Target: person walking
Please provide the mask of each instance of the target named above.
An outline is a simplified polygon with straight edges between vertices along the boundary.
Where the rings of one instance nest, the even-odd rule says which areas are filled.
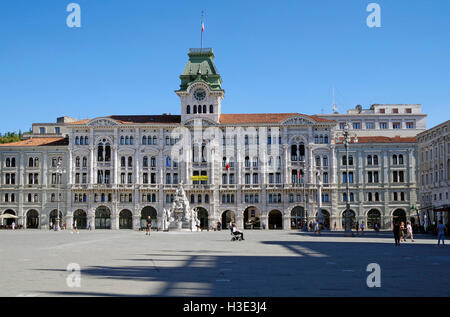
[[[395,245],[398,246],[400,245],[400,224],[399,226],[398,222],[395,222],[393,226],[393,232],[395,241]]]
[[[443,220],[439,220],[439,223],[437,227],[438,239],[438,247],[440,244],[441,239],[442,239],[442,243],[443,247],[445,245],[444,238],[446,230],[446,228],[442,221]]]
[[[364,222],[363,220],[360,226],[361,230],[361,235],[365,234],[364,233],[364,229],[365,225],[364,226]]]
[[[412,226],[410,221],[408,221],[407,224],[406,228],[407,232],[405,239],[405,242],[408,237],[411,237],[411,242],[414,242],[413,233],[413,231]]]
[[[152,223],[152,220],[150,216],[149,215],[146,221],[146,235],[150,235]]]
[[[400,234],[401,240],[402,238],[404,242],[406,242],[405,235],[405,228],[406,230],[404,222],[402,220],[400,227]]]
[[[320,235],[320,231],[319,222],[316,220],[314,224],[314,234],[315,236],[317,231],[318,235]]]
[[[76,232],[78,233],[77,224],[77,220],[74,220],[72,229],[71,233],[72,235],[75,231]]]
[[[196,226],[197,232],[200,231],[200,221],[197,217],[196,222]]]
[[[13,231],[14,229],[15,231],[15,227],[16,225],[14,220],[11,225]]]
[[[334,225],[334,231],[338,230],[335,228],[337,228],[337,224],[335,220]]]

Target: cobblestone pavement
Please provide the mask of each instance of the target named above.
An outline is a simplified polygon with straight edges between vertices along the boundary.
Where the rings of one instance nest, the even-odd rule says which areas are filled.
[[[0,296],[232,296],[450,296],[450,246],[437,247],[435,236],[417,236],[415,243],[409,241],[395,248],[391,232],[367,233],[362,237],[344,238],[342,232],[327,232],[318,237],[311,234],[292,231],[245,231],[245,241],[231,242],[229,231],[211,232],[152,232],[150,237],[141,232],[124,230],[118,231],[82,231],[78,234],[72,234],[68,231],[57,232],[32,230],[0,231]],[[366,270],[368,263],[378,263],[381,268],[381,288],[369,288],[365,282],[369,274]],[[72,273],[66,270],[70,263],[77,263],[81,268],[81,287],[68,287],[67,279]]]

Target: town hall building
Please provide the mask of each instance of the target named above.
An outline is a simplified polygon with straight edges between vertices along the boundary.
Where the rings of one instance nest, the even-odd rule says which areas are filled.
[[[229,221],[235,221],[239,228],[268,230],[277,229],[292,230],[319,217],[324,227],[343,229],[343,214],[349,201],[354,222],[364,222],[369,229],[377,222],[381,228],[390,229],[394,220],[419,222],[417,215],[410,207],[418,205],[417,143],[415,136],[426,130],[426,116],[417,104],[376,104],[365,110],[359,105],[343,114],[337,112],[325,115],[290,113],[247,113],[229,114],[221,106],[225,95],[221,77],[214,63],[213,49],[190,49],[188,61],[180,77],[181,83],[176,93],[180,99],[180,114],[134,115],[107,115],[103,117],[79,120],[67,117],[58,118],[55,123],[34,123],[31,132],[18,142],[0,145],[0,214],[8,213],[19,217],[15,223],[26,228],[48,229],[56,221],[58,213],[68,229],[76,219],[79,228],[108,229],[140,229],[150,215],[156,228],[161,228],[163,211],[171,208],[177,188],[182,186],[192,207],[196,209],[202,228],[211,230],[219,226],[226,227]],[[347,157],[341,136],[348,125],[357,142],[350,143]]]

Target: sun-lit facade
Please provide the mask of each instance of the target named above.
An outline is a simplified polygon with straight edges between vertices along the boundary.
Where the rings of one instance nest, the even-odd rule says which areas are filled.
[[[236,114],[222,113],[221,101],[225,96],[221,78],[213,62],[214,56],[212,49],[190,49],[188,62],[181,76],[181,86],[175,92],[180,98],[180,115],[117,115],[81,120],[58,118],[56,123],[35,123],[31,132],[21,142],[0,145],[0,213],[9,213],[19,216],[17,223],[25,227],[46,229],[55,221],[58,207],[63,221],[69,229],[75,219],[81,229],[89,225],[95,229],[140,229],[149,215],[154,219],[154,226],[161,228],[163,209],[171,207],[176,189],[182,184],[192,207],[197,208],[202,227],[212,229],[233,220],[244,229],[298,229],[304,222],[314,220],[320,207],[325,227],[342,229],[342,216],[348,199],[355,219],[372,227],[376,221],[383,228],[391,228],[393,217],[406,220],[416,216],[410,209],[412,205],[418,206],[417,146],[415,136],[425,130],[426,115],[422,113],[420,105],[372,105],[369,110],[358,106],[344,114],[310,115],[292,113]],[[348,159],[338,135],[346,122],[350,123],[352,132],[358,135],[358,143],[350,145]],[[346,181],[350,187],[349,198],[346,189]],[[63,165],[60,171],[57,166],[60,159]]]

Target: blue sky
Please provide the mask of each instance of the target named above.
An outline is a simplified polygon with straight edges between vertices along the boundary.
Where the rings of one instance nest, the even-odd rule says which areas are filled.
[[[137,0],[2,0],[0,7],[0,132],[28,130],[33,122],[53,122],[57,116],[65,115],[80,118],[91,118],[105,115],[179,113],[179,100],[174,92],[179,86],[179,77],[186,63],[188,48],[200,46],[200,14],[205,11],[204,47],[213,47],[216,65],[223,79],[223,88],[227,91],[222,106],[223,113],[258,112],[296,112],[311,114],[331,112],[333,83],[340,113],[359,104],[366,108],[375,103],[421,103],[428,116],[427,126],[431,127],[450,118],[450,1],[372,0],[320,0],[312,1],[290,0],[271,1],[259,0],[179,0],[159,1]],[[66,5],[76,1],[81,7],[82,28],[66,27]],[[371,1],[381,5],[381,28],[368,28],[366,7]]]

